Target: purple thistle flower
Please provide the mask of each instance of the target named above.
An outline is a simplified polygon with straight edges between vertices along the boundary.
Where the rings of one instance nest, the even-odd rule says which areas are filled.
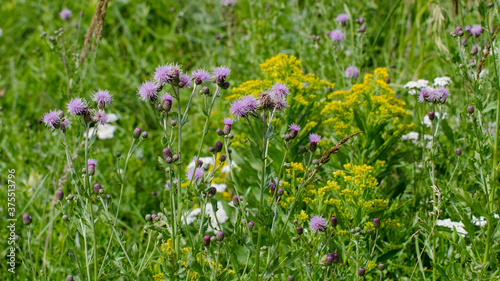
[[[347,14],[343,13],[341,14],[340,14],[336,17],[336,21],[340,23],[344,26],[345,26],[347,21],[349,20],[349,16]]]
[[[464,27],[464,29],[470,36],[471,34],[471,27],[472,26],[468,25]]]
[[[317,144],[321,139],[321,137],[317,134],[310,134],[309,137],[310,142],[313,143]]]
[[[271,90],[273,94],[278,95],[282,97],[284,97],[288,95],[289,94],[289,90],[287,86],[285,84],[277,83],[275,84],[274,84]]]
[[[158,86],[155,82],[149,81],[147,81],[142,84],[139,88],[137,93],[143,101],[155,101],[157,98]]]
[[[331,40],[335,42],[338,42],[343,40],[344,39],[344,35],[340,30],[336,29],[332,30],[327,33]]]
[[[325,219],[323,217],[319,216],[313,216],[310,220],[310,224],[309,222],[310,227],[313,232],[324,232],[327,228],[327,223]]]
[[[74,98],[67,104],[67,108],[69,113],[74,115],[78,115],[82,114],[86,110],[87,106],[85,101],[81,98]]]
[[[67,127],[69,126],[70,122],[65,116],[61,121],[60,124],[61,127],[64,132],[65,132]]]
[[[195,83],[196,84],[198,85],[206,81],[210,80],[210,75],[206,70],[202,69],[197,69],[193,71],[192,70],[191,76]]]
[[[248,116],[250,113],[254,113],[259,107],[259,103],[257,99],[253,96],[246,96],[236,101],[231,104],[231,106],[230,111],[232,115],[239,118]]]
[[[221,85],[224,83],[227,77],[228,76],[229,76],[231,72],[230,69],[224,66],[219,66],[221,67],[216,67],[213,72],[212,79],[216,84],[220,86]]]
[[[230,118],[225,118],[223,121],[226,126],[231,126],[233,124],[233,120]]]
[[[179,77],[181,69],[181,65],[171,63],[171,64],[160,66],[157,67],[153,76],[157,83],[161,85],[165,84],[166,83],[170,83],[175,79]]]
[[[350,79],[354,78],[354,79],[358,78],[359,74],[359,71],[357,67],[355,66],[348,66],[345,70],[345,77]]]
[[[43,116],[43,121],[48,128],[52,129],[52,130],[57,128],[61,125],[60,110],[51,110]]]
[[[182,74],[179,78],[179,87],[183,88],[183,87],[187,88],[191,88],[191,76],[190,76],[186,74]]]
[[[60,14],[59,14],[61,18],[61,19],[65,20],[69,20],[70,19],[72,15],[72,11],[68,9],[65,9],[61,10]]]
[[[278,92],[274,92],[273,90],[270,95],[275,110],[280,111],[289,106],[285,98],[285,96],[282,96],[282,94]]]
[[[97,160],[93,159],[88,159],[88,166],[96,166],[97,164]]]
[[[290,126],[289,124],[289,128],[291,132],[290,131],[290,136],[293,140],[297,135],[298,133],[301,129],[302,128],[298,125],[294,123],[293,122]]]
[[[198,179],[197,184],[200,184],[203,175],[203,171],[202,170],[198,168],[194,173],[194,178],[193,175],[194,168],[192,169],[191,169],[187,172],[186,177],[190,180],[191,180],[192,176],[194,180]]]
[[[32,218],[29,214],[25,213],[24,215],[23,213],[23,223],[26,225],[30,225],[32,222]]]
[[[470,29],[470,35],[473,35],[477,37],[481,36],[484,31],[484,29],[479,25],[475,25],[471,28]]]
[[[108,116],[104,110],[98,110],[94,112],[93,121],[97,123],[102,125],[106,124],[108,120]]]
[[[165,183],[165,188],[167,191],[171,190],[170,183],[170,181],[167,181],[166,185]],[[175,187],[178,183],[178,180],[177,179],[173,179],[172,182]]]
[[[99,90],[93,95],[92,100],[96,102],[99,108],[103,108],[112,101],[112,95],[106,90]]]
[[[229,6],[234,5],[235,1],[236,0],[222,0],[222,6],[227,6],[225,7]]]
[[[292,132],[293,131],[299,132],[301,129],[302,128],[298,125],[294,123],[293,122],[290,126],[289,124],[289,128]]]

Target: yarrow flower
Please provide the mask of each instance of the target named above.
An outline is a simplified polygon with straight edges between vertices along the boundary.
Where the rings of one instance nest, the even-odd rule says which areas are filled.
[[[155,72],[153,76],[154,78],[158,84],[162,85],[166,83],[170,83],[179,77],[181,70],[181,65],[171,63],[171,64],[159,66],[155,69]]]
[[[214,69],[212,77],[213,82],[220,86],[221,85],[225,82],[226,78],[230,75],[231,72],[230,69],[224,66],[220,66],[215,68]]]
[[[415,95],[423,88],[427,87],[429,83],[429,81],[428,80],[420,79],[416,81],[411,81],[405,84],[404,87],[404,88],[409,89],[409,92],[407,92],[411,95]]]
[[[158,85],[154,82],[150,81],[146,81],[148,82],[144,82],[139,88],[137,92],[141,99],[145,101],[156,101],[157,97],[158,89]]]
[[[190,76],[186,74],[182,74],[179,78],[179,87],[184,88],[182,87],[189,88],[191,87],[191,78]]]
[[[452,81],[450,77],[446,77],[447,76],[443,77],[436,77],[434,80],[434,86],[439,87],[444,87],[452,83]]]
[[[67,108],[69,113],[74,115],[78,115],[83,114],[87,107],[86,103],[85,102],[82,98],[74,98],[67,104]]]
[[[337,42],[342,41],[344,39],[344,35],[341,30],[335,29],[333,30],[328,32],[327,34],[330,38],[332,41]]]
[[[61,18],[61,19],[65,20],[69,20],[70,19],[72,15],[72,11],[68,9],[65,9],[61,10],[60,14],[59,14]]]
[[[324,232],[327,228],[327,222],[323,217],[319,216],[313,216],[310,220],[309,224],[312,231],[315,232]]]
[[[94,112],[93,119],[94,122],[102,125],[106,124],[108,120],[108,117],[105,111],[103,110],[98,110]]]
[[[198,185],[199,183],[200,185],[203,174],[203,173],[202,169],[198,168],[195,170],[194,168],[189,170],[188,171],[186,175],[187,179],[190,180],[191,180],[192,176],[194,181],[195,180],[198,179],[197,182]],[[193,170],[194,172],[194,178],[193,175]]]
[[[347,21],[349,20],[349,16],[347,14],[343,13],[341,14],[340,14],[336,17],[336,21],[340,23],[344,26],[345,26]]]
[[[232,103],[230,109],[231,114],[238,118],[247,116],[251,113],[255,113],[259,107],[259,103],[257,99],[253,96],[244,96],[244,97]]]
[[[350,79],[354,79],[358,78],[359,74],[359,71],[357,67],[355,66],[348,66],[345,70],[345,77]]]
[[[112,95],[106,90],[97,90],[99,91],[95,92],[92,98],[92,100],[96,102],[99,108],[103,108],[112,101]]]
[[[206,81],[210,80],[210,75],[206,70],[202,69],[197,69],[193,71],[192,70],[191,76],[194,81],[194,83],[198,85]]]

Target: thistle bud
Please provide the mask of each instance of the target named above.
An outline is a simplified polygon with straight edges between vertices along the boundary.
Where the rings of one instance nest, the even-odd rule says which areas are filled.
[[[69,217],[67,215],[63,215],[62,218],[63,221],[65,222],[69,221]]]
[[[354,230],[356,232],[360,232],[362,229],[359,227],[355,227]]]
[[[471,49],[470,55],[471,54],[473,56],[477,54],[478,52],[478,48],[475,44]]]
[[[149,214],[148,213],[145,217],[145,220],[149,222],[152,221],[152,216]]]
[[[462,150],[459,148],[457,148],[455,152],[459,157],[462,153]]]
[[[202,95],[209,95],[210,91],[208,86],[204,86],[204,88],[203,86],[199,93]]]
[[[163,157],[166,159],[167,157],[171,157],[173,156],[171,150],[167,147],[165,147],[162,152],[163,153]]]
[[[226,81],[223,83],[221,83],[223,84],[219,86],[223,89],[228,89],[230,87],[230,83]]]
[[[180,158],[179,154],[174,154],[173,157],[172,156],[174,162],[178,161]]]
[[[26,225],[30,225],[32,222],[32,218],[29,214],[25,213],[23,216],[23,223]]]
[[[219,158],[219,160],[221,163],[226,161],[226,156],[224,155],[220,155]]]
[[[234,195],[232,199],[233,204],[236,206],[240,205],[239,204],[239,199],[237,195]]]
[[[336,227],[338,222],[337,223],[337,219],[336,216],[332,216],[330,222],[331,226],[335,228]]]
[[[366,25],[364,24],[360,26],[361,27],[357,29],[357,32],[360,33],[364,33],[366,30]]]
[[[142,132],[142,131],[141,127],[137,127],[133,132],[133,138],[135,139],[139,138]]]
[[[203,246],[208,246],[210,245],[211,237],[209,235],[205,235],[203,238]]]
[[[59,188],[56,192],[56,197],[59,201],[63,199],[64,197],[64,192],[60,189]]]
[[[116,158],[120,158],[122,154],[120,153],[122,152],[116,152],[116,155],[115,153]]]
[[[373,235],[373,231],[374,233],[373,229],[369,229],[365,232],[369,235]]]
[[[278,188],[277,193],[278,196],[282,196],[284,193],[284,189],[282,188]]]
[[[433,111],[429,111],[428,116],[431,121],[435,119],[435,113]]]
[[[170,126],[172,127],[176,127],[177,125],[177,120],[173,119],[170,121]]]
[[[467,38],[463,38],[461,41],[461,43],[463,46],[467,46],[468,45],[467,40]]]
[[[337,264],[338,262],[339,264],[340,259],[339,255],[336,253],[331,253],[333,254],[329,254],[332,256],[333,260],[333,262]]]
[[[249,231],[250,230],[252,230],[254,226],[254,222],[252,221],[251,220],[248,224]]]
[[[146,139],[148,136],[148,132],[146,131],[144,131],[141,136],[142,136],[143,139]]]
[[[287,278],[287,281],[294,281],[295,280],[293,275],[289,275]]]
[[[154,214],[151,215],[151,221],[154,222],[158,216],[158,215],[154,213]]]
[[[294,238],[293,236],[291,240],[294,242],[295,242],[299,241],[299,237],[294,236]]]
[[[173,163],[173,158],[171,157],[166,157],[165,160],[167,164],[169,164]]]
[[[209,152],[211,153],[215,153],[215,148],[212,146],[211,145],[208,149]]]
[[[214,146],[215,152],[221,152],[222,150],[223,145],[222,142],[218,141]]]
[[[376,229],[380,227],[380,222],[379,218],[375,217],[373,220],[373,224]]]
[[[329,266],[333,264],[333,253],[330,254],[329,253],[325,260],[325,264],[327,264]]]
[[[303,228],[301,226],[297,226],[296,228],[296,232],[298,235],[302,235],[303,233]]]
[[[222,231],[218,231],[216,235],[216,239],[219,241],[222,241],[224,238],[224,232]]]
[[[289,141],[293,138],[289,135],[291,134],[286,134],[282,135],[282,137],[285,141]]]
[[[310,142],[309,146],[309,150],[312,152],[316,152],[315,151],[317,148],[317,143],[313,142]]]
[[[73,275],[67,275],[66,281],[73,281],[74,280]]]
[[[365,268],[361,267],[358,269],[358,275],[360,276],[364,276],[365,274]]]
[[[381,271],[385,270],[386,267],[385,264],[381,263],[378,265],[378,269]]]
[[[471,105],[470,104],[467,108],[467,112],[470,114],[472,114],[474,111],[474,107]]]
[[[263,92],[259,94],[258,99],[260,102],[260,107],[265,110],[273,109],[274,108],[274,104],[268,92]]]
[[[230,133],[226,136],[230,139],[233,139],[234,138],[234,134],[232,133]],[[231,152],[230,148],[229,151]]]
[[[69,201],[73,200],[74,196],[73,194],[69,194],[66,199]]]
[[[100,184],[99,183],[95,183],[93,187],[94,191],[94,192],[98,194],[102,188]]]
[[[305,153],[307,150],[308,149],[304,146],[300,146],[299,149],[299,153]]]
[[[223,130],[219,128],[216,130],[217,135],[222,136],[224,136],[225,135]]]

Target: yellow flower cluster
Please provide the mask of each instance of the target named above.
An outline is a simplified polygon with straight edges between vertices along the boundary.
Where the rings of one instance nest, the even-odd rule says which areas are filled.
[[[409,128],[399,128],[402,119],[410,115],[410,112],[404,109],[405,103],[395,97],[395,93],[386,82],[388,76],[387,69],[383,68],[377,68],[373,74],[366,74],[362,83],[354,84],[349,91],[343,90],[336,91],[328,95],[329,100],[324,103],[320,114],[333,115],[332,117],[325,121],[325,124],[331,124],[339,135],[346,135],[361,130],[358,122],[363,122],[365,126],[375,127],[383,123],[390,123],[397,128],[397,133],[402,134],[406,132]]]
[[[322,119],[321,115],[317,114],[308,114],[308,112],[319,112],[323,106],[321,100],[325,100],[325,89],[330,88],[334,88],[335,84],[321,79],[314,74],[304,74],[302,62],[295,57],[280,53],[259,65],[263,74],[263,78],[259,80],[253,80],[247,81],[232,89],[232,93],[226,97],[227,100],[232,101],[240,98],[245,95],[252,95],[257,97],[261,92],[269,90],[274,84],[279,83],[285,84],[289,88],[290,95],[287,100],[290,106],[290,110],[287,110],[287,114],[304,114],[307,116],[305,120],[306,124],[303,128],[302,132],[307,132],[318,124],[318,121]]]

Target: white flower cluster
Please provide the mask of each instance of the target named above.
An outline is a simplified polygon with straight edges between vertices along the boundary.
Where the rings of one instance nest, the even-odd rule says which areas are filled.
[[[437,227],[438,226],[442,226],[448,228],[452,230],[456,230],[461,236],[464,236],[469,233],[466,231],[464,227],[465,225],[461,222],[455,222],[448,218],[447,219],[439,220],[439,218],[436,222]],[[487,224],[487,220],[486,218],[482,216],[478,218],[474,216],[472,216],[472,223],[476,226],[483,227]],[[499,214],[494,214],[494,218],[496,219],[500,218]]]
[[[116,131],[117,127],[117,126],[109,124],[108,123],[117,121],[118,120],[118,116],[117,115],[113,113],[109,113],[108,115],[107,113],[108,119],[106,124],[99,124],[95,127],[90,128],[89,131],[89,136],[93,136],[96,132],[99,139],[110,139],[114,137],[114,132]],[[84,137],[88,139],[88,137],[84,132]]]
[[[414,144],[417,143],[417,142],[419,138],[419,133],[417,132],[409,132],[409,133],[402,136],[401,139],[402,141],[411,140]]]
[[[419,93],[421,89],[426,88],[446,87],[448,85],[452,83],[452,81],[450,77],[436,77],[432,86],[433,87],[429,86],[429,81],[424,79],[420,79],[416,81],[411,81],[405,84],[403,88],[408,89],[408,93],[411,95],[415,95]]]
[[[222,203],[219,200],[217,203],[217,210],[215,213],[211,203],[207,203],[205,207],[205,212],[210,218],[210,224],[207,231],[212,231],[217,232],[215,231],[221,230],[220,225],[224,223],[228,220],[228,216],[226,212],[223,207]],[[199,208],[193,209],[195,210],[185,212],[182,217],[182,223],[188,225],[192,223],[197,219],[197,215],[201,214],[201,209]]]

